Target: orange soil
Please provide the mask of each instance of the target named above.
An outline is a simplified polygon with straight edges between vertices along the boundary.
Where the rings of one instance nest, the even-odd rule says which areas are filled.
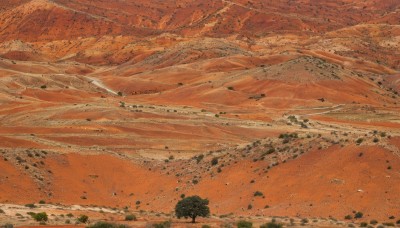
[[[397,155],[400,145],[398,116],[400,91],[399,1],[376,0],[306,1],[217,0],[209,1],[188,0],[180,1],[133,0],[119,1],[97,0],[1,0],[0,6],[0,149],[4,157],[24,156],[33,148],[50,152],[41,165],[19,164],[15,160],[0,159],[0,202],[31,203],[43,199],[47,202],[70,204],[91,204],[170,212],[181,195],[197,194],[210,199],[212,212],[219,214],[325,217],[331,216],[340,219],[355,210],[364,212],[366,218],[384,221],[390,216],[398,216],[400,212],[400,161]],[[285,132],[321,133],[332,146],[338,138],[327,136],[347,132],[368,135],[372,130],[385,131],[392,139],[380,138],[378,145],[366,144],[361,147],[351,145],[312,151],[264,172],[268,162],[233,161],[214,176],[202,172],[201,177],[192,175],[197,167],[185,167],[193,156],[211,151],[233,155],[240,148],[262,138],[274,138]],[[329,116],[330,110],[343,105],[348,110],[363,106],[367,108],[358,112],[360,120],[341,120]],[[361,119],[365,113],[379,117],[384,112],[389,112],[394,118],[368,122]],[[297,123],[288,123],[288,115],[296,115],[299,120],[310,118],[311,124],[305,129]],[[162,171],[171,155],[177,165],[167,174]],[[263,191],[265,198],[252,196],[255,191]],[[187,176],[179,177],[177,168],[185,170]],[[323,113],[305,117],[300,113]],[[201,180],[196,186],[191,183],[193,179]],[[45,179],[40,183],[39,174]],[[246,209],[251,203],[253,210]]]
[[[190,192],[203,195],[209,198],[216,213],[247,213],[274,216],[326,217],[330,216],[340,219],[354,210],[363,212],[367,218],[384,220],[391,216],[399,213],[400,200],[400,178],[398,174],[400,159],[384,149],[377,147],[360,147],[353,146],[345,148],[333,147],[327,150],[311,152],[296,160],[282,164],[265,174],[261,171],[255,171],[261,168],[251,161],[233,165],[225,169],[214,178],[208,178],[204,180]],[[255,191],[260,191],[264,193],[266,199],[252,196]],[[248,203],[253,205],[253,210],[247,210]],[[388,165],[392,165],[392,170],[387,169]],[[250,184],[250,180],[255,180],[255,184]],[[271,207],[267,209],[263,209],[267,205]],[[362,157],[358,156],[362,152]]]
[[[2,171],[0,174],[0,202],[8,202],[19,203],[23,204],[32,200],[33,199],[38,199],[42,198],[44,194],[38,190],[36,185],[33,181],[30,176],[19,170],[14,166],[8,162],[1,159],[0,162],[0,167]]]

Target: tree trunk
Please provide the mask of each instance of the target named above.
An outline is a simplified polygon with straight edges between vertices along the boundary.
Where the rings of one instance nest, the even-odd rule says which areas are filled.
[[[192,223],[195,223],[195,220],[196,216],[193,216],[192,219]]]

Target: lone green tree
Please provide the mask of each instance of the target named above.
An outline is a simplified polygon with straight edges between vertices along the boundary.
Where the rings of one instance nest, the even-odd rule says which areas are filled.
[[[192,223],[196,223],[195,222],[196,217],[200,216],[201,217],[206,217],[210,215],[210,210],[208,206],[210,200],[204,199],[196,195],[194,196],[186,197],[179,201],[175,207],[175,211],[176,215],[179,219],[183,217],[186,218],[190,218],[192,219]]]

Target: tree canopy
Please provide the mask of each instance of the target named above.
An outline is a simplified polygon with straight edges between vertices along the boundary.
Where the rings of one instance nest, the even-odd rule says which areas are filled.
[[[210,215],[210,210],[208,206],[210,200],[204,199],[196,195],[194,196],[186,197],[179,201],[176,206],[175,209],[176,216],[179,218],[190,218],[192,219],[192,223],[196,223],[195,222],[196,217],[200,216],[201,217],[206,217]]]

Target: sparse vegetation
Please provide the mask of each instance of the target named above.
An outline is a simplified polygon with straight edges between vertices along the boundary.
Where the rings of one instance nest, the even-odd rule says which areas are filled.
[[[374,225],[378,224],[378,221],[373,219],[373,220],[370,221],[370,224]]]
[[[215,157],[211,160],[211,165],[214,166],[218,164],[218,159],[219,158]]]
[[[36,208],[36,205],[31,203],[30,204],[26,204],[25,207],[32,208]]]
[[[252,222],[247,221],[243,220],[239,221],[237,224],[237,228],[252,228],[253,226]]]
[[[278,224],[274,222],[270,222],[265,224],[264,224],[259,227],[262,228],[282,228],[283,226],[282,224]]]
[[[119,224],[104,222],[98,222],[92,225],[88,226],[88,228],[128,228],[128,226],[127,225]]]
[[[260,196],[261,197],[265,195],[261,192],[259,191],[258,191],[257,190],[254,194],[255,197]]]
[[[170,228],[171,226],[171,221],[165,221],[160,223],[154,224],[151,226],[154,228]]]
[[[137,220],[136,216],[132,214],[129,214],[125,216],[125,221],[136,221]]]
[[[44,222],[48,221],[48,215],[44,212],[40,212],[42,213],[32,213],[31,216],[34,220],[40,222]]]
[[[354,218],[350,215],[346,215],[344,218],[344,219],[349,220],[353,219]]]
[[[190,206],[178,206],[189,194],[205,192],[211,197],[223,196],[215,206],[217,213],[208,221],[211,226],[235,226],[246,220],[262,227],[302,226],[377,226],[383,222],[400,223],[399,216],[392,208],[399,203],[396,187],[399,168],[397,160],[399,135],[398,123],[400,102],[398,80],[400,67],[398,33],[398,1],[323,1],[188,1],[178,1],[173,4],[163,1],[103,1],[81,0],[84,4],[66,1],[55,4],[51,1],[7,0],[0,4],[2,35],[0,61],[2,88],[0,96],[3,107],[0,156],[5,168],[1,177],[6,191],[0,219],[15,219],[16,225],[35,224],[32,218],[46,210],[51,226],[65,223],[93,225],[98,220],[135,225],[136,216],[149,227],[169,227],[172,223],[162,221],[175,218],[169,207],[176,202],[175,212],[180,217],[197,219],[190,210],[198,210]],[[312,194],[314,189],[329,189],[325,194],[333,204],[316,204],[321,194]],[[13,199],[29,199],[29,194],[33,203],[12,208]],[[281,188],[290,198],[279,203],[274,195]],[[297,192],[303,185],[310,189],[310,195]],[[112,223],[97,224],[100,228],[120,226]],[[265,223],[272,214],[279,223]],[[12,188],[26,186],[22,194]],[[81,208],[68,206],[73,202],[81,204]],[[381,191],[382,195],[370,194],[373,189]],[[208,208],[208,199],[198,199]],[[373,208],[388,208],[384,213]],[[285,216],[285,209],[293,220]],[[110,208],[110,199],[115,201]],[[230,211],[239,212],[230,216]]]
[[[363,217],[363,213],[361,212],[356,212],[354,216],[355,219],[362,218]]]
[[[301,224],[305,224],[309,223],[309,220],[307,218],[303,218],[302,220],[301,218]]]
[[[197,164],[201,162],[203,160],[204,156],[205,155],[201,154],[197,156],[195,156],[195,161],[196,159]]]
[[[89,221],[89,217],[86,215],[82,215],[77,218],[77,222],[82,223],[87,223]]]

